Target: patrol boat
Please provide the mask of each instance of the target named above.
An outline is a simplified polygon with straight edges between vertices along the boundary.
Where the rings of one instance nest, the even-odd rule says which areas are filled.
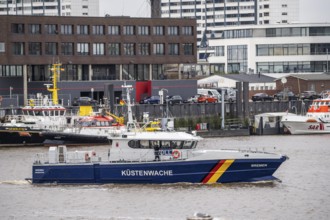
[[[32,167],[32,178],[28,179],[34,184],[52,183],[63,184],[105,184],[112,183],[131,184],[148,183],[152,184],[173,183],[202,183],[206,184],[215,183],[266,181],[277,179],[272,175],[287,158],[286,156],[271,153],[252,151],[228,150],[206,150],[197,146],[203,139],[194,133],[178,132],[179,131],[146,132],[140,131],[135,128],[135,124],[132,117],[129,99],[129,92],[128,95],[128,118],[127,129],[119,134],[112,134],[109,138],[110,145],[108,152],[103,153],[103,157],[94,150],[68,152],[65,145],[57,146],[51,146],[47,154],[37,154],[37,155]]]

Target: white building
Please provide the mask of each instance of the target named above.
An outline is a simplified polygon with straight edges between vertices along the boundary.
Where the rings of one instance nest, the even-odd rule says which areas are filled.
[[[0,0],[0,15],[37,15],[60,16],[99,16],[99,0]]]
[[[295,23],[299,21],[300,13],[300,0],[259,0],[258,3],[258,24],[272,24],[291,23]]]
[[[235,72],[264,73],[282,73],[305,72],[322,72],[329,71],[329,58],[328,53],[330,53],[330,23],[326,24],[293,24],[259,25],[232,27],[226,27],[222,29],[222,34],[217,38],[209,39],[209,46],[214,49],[207,51],[211,54],[207,60],[211,66],[210,73],[224,72],[229,73]]]
[[[209,38],[220,33],[223,27],[259,24],[289,23],[296,22],[299,18],[299,2],[302,0],[202,0],[198,1],[194,0],[161,0],[161,17],[186,18],[193,18],[197,19],[197,36],[198,46],[202,39],[204,31],[206,30],[207,36]]]

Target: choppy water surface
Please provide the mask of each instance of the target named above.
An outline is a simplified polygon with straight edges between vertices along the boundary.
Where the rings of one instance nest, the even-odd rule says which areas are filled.
[[[46,152],[47,148],[35,147],[0,148],[0,219],[114,219],[185,219],[197,212],[207,213],[218,219],[330,219],[330,135],[294,136],[258,136],[225,138],[205,139],[200,147],[212,149],[222,148],[233,149],[257,149],[289,155],[290,159],[283,164],[275,174],[282,182],[269,183],[239,184],[197,185],[188,184],[166,185],[116,185],[112,184],[99,186],[90,185],[68,186],[45,185],[41,186],[34,186],[23,180],[27,177],[31,177],[31,167],[35,153]],[[94,147],[96,151],[108,151],[106,146]]]

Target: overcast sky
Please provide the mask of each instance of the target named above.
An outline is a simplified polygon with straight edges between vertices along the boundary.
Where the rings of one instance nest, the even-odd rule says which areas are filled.
[[[150,6],[148,2],[150,2],[147,0],[100,0],[100,11],[101,15],[105,15],[108,14],[111,16],[122,16],[141,17],[150,17]]]
[[[114,16],[121,16],[142,17],[150,17],[150,9],[149,0],[100,0],[100,12],[103,17],[107,14]],[[330,22],[330,0],[301,0],[300,5],[300,22],[308,22],[313,23],[320,22],[324,23],[325,22]]]

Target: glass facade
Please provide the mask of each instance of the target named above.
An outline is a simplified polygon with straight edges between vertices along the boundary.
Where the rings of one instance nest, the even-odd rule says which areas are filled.
[[[300,55],[323,55],[327,54],[327,51],[330,52],[330,43],[326,44],[272,44],[258,45],[256,46],[257,56],[281,56]]]
[[[247,72],[247,60],[248,62],[247,53],[247,46],[245,45],[233,45],[227,47],[227,57],[228,67],[227,69],[228,73],[245,72]]]
[[[327,69],[327,61],[292,61],[290,62],[258,62],[257,64],[257,68],[258,72],[265,73],[287,73],[308,72],[325,72]],[[329,60],[328,62],[328,66],[330,64]]]

